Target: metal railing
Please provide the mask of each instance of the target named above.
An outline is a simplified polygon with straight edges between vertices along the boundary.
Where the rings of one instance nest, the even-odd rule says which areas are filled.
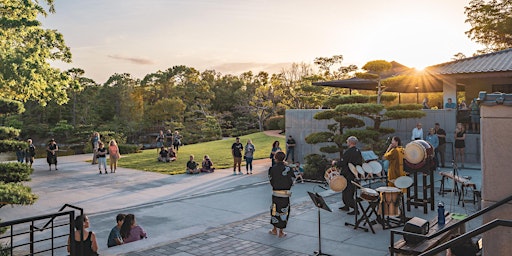
[[[0,254],[9,253],[9,255],[35,255],[50,252],[52,256],[58,250],[67,247],[67,242],[69,237],[74,231],[75,210],[79,211],[81,216],[83,213],[83,209],[66,203],[57,213],[48,214],[9,221],[0,223],[0,229],[5,228],[10,229],[2,236],[0,236],[0,241],[8,241],[8,245],[0,248]],[[63,211],[68,207],[73,208],[73,210]],[[73,246],[71,246],[71,255],[75,255],[73,251]],[[37,225],[42,223],[46,224],[38,226]]]
[[[423,241],[425,240],[429,240],[443,234],[454,230],[459,228],[463,225],[470,221],[507,203],[512,200],[512,194],[506,198],[499,201],[494,204],[483,209],[454,224],[448,227],[446,227],[430,235],[425,235],[398,230],[391,230],[390,249],[391,255],[394,255],[394,236],[398,234],[399,235],[408,235],[412,237],[419,238]],[[489,230],[496,226],[487,226],[494,222],[494,221],[486,224],[476,229],[482,232],[472,235],[474,236],[480,234]],[[499,220],[499,221],[492,225],[500,225],[509,226],[508,221]],[[423,253],[422,256],[428,256],[436,254],[432,252],[431,254],[429,250],[429,254]],[[445,243],[439,246],[445,247]],[[473,234],[473,231],[472,231],[467,234]]]

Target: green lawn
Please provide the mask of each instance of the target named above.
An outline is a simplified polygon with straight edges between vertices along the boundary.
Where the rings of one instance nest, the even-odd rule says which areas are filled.
[[[180,174],[185,173],[186,165],[190,155],[193,154],[196,162],[201,163],[204,155],[209,155],[214,164],[214,168],[221,169],[233,166],[233,159],[231,153],[231,146],[235,141],[234,137],[233,139],[220,140],[197,144],[187,145],[180,147],[178,153],[178,159],[171,163],[165,163],[157,161],[158,154],[156,149],[151,149],[145,150],[141,153],[123,155],[117,164],[121,167],[170,174]],[[274,141],[278,140],[283,150],[285,149],[285,139],[267,135],[262,132],[252,134],[240,137],[240,142],[245,146],[248,139],[251,139],[256,148],[254,159],[268,158]],[[244,166],[244,161],[241,162]]]

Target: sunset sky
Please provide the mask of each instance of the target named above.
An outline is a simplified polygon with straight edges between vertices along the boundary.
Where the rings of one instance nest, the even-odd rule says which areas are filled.
[[[251,70],[255,73],[262,71],[275,73],[295,62],[313,63],[314,57],[344,56],[343,65],[355,64],[360,67],[369,61],[380,59],[399,62],[407,66],[419,68],[450,61],[455,53],[461,52],[468,56],[483,47],[471,41],[464,33],[470,27],[465,22],[464,8],[471,0],[237,0],[55,0],[56,13],[41,19],[45,28],[55,29],[62,33],[73,54],[73,64],[54,63],[63,70],[78,66],[86,71],[85,76],[103,84],[113,73],[129,73],[136,78],[177,65],[185,65],[200,70],[213,69],[224,74],[237,74]]]

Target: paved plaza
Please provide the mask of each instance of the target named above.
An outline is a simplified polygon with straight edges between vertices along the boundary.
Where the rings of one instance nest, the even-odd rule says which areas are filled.
[[[89,164],[90,155],[59,157],[59,171],[48,171],[44,158],[35,160],[35,171],[29,184],[40,199],[33,205],[1,208],[0,217],[3,221],[55,212],[65,203],[82,207],[91,219],[91,230],[97,234],[101,255],[173,255],[180,256],[203,255],[311,255],[318,250],[318,212],[308,196],[307,191],[316,192],[324,196],[332,212],[321,210],[321,251],[333,255],[389,255],[390,230],[383,230],[380,225],[374,225],[375,234],[345,225],[356,221],[353,217],[337,209],[341,206],[341,195],[330,190],[324,190],[316,183],[296,184],[293,188],[291,216],[284,239],[268,234],[270,228],[269,215],[271,188],[267,181],[266,172],[270,164],[268,159],[256,161],[254,175],[232,175],[231,169],[217,170],[211,174],[189,175],[169,175],[119,168],[116,174],[97,175],[97,167]],[[115,215],[122,212],[135,214],[137,221],[148,233],[147,239],[111,248],[106,247],[107,234],[115,223]],[[450,192],[442,197],[436,193],[436,202],[444,201],[448,211],[470,214],[477,210],[477,206],[469,202],[463,208]],[[470,176],[480,190],[481,170],[474,168],[460,170],[460,175]],[[434,210],[424,214],[421,207],[417,209],[413,208],[406,216],[430,219],[437,215]],[[480,219],[466,225],[466,230],[471,230],[480,225]],[[436,174],[436,191],[440,184],[440,176]],[[56,255],[66,255],[64,250]]]

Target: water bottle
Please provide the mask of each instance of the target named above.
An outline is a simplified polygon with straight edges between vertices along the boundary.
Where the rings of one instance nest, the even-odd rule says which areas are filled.
[[[444,204],[443,202],[439,202],[438,207],[438,225],[440,226],[444,226],[445,222],[445,213]]]

